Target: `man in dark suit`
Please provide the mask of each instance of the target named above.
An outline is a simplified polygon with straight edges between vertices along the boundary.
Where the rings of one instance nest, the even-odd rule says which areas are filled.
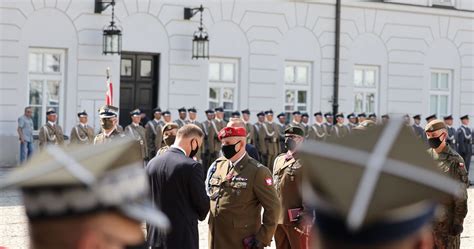
[[[204,220],[209,210],[210,202],[205,190],[204,179],[204,172],[201,164],[192,159],[198,152],[203,141],[204,133],[198,126],[191,124],[187,124],[178,130],[175,141],[168,151],[150,161],[146,169],[150,179],[152,199],[155,206],[160,208],[168,217],[171,222],[171,232],[167,234],[160,233],[152,225],[148,229],[147,240],[150,247],[156,249],[198,249],[199,245],[198,230],[198,225],[197,220]]]

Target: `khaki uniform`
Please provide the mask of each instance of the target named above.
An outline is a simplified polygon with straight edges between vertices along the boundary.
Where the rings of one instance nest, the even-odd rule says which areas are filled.
[[[95,133],[92,127],[88,125],[84,126],[82,124],[78,124],[71,130],[70,137],[70,143],[73,144],[92,144],[94,140],[95,134],[93,133]]]
[[[443,203],[443,208],[442,213],[434,224],[434,233],[435,249],[460,249],[460,234],[454,235],[452,232],[453,226],[459,225],[462,226],[464,219],[467,214],[467,191],[468,183],[467,172],[462,157],[449,146],[446,146],[444,150],[439,154],[432,149],[427,150],[433,158],[437,161],[440,168],[446,174],[457,180],[458,180],[466,184],[466,188],[464,188],[463,197],[461,198],[450,198]]]
[[[247,134],[247,143],[250,144],[255,144],[255,130],[253,125],[249,122],[245,122],[245,127]]]
[[[350,132],[349,128],[346,125],[338,123],[339,124],[334,125],[332,129],[332,135],[333,137],[342,138],[348,135]]]
[[[262,156],[264,155],[263,153],[265,149],[265,146],[262,147],[260,140],[259,133],[260,135],[260,131],[262,128],[263,123],[259,122],[258,122],[253,125],[254,129],[254,142],[258,152],[261,158],[261,162],[264,164],[266,164],[265,158]]]
[[[306,236],[297,231],[298,223],[290,220],[288,210],[295,209],[300,209],[303,213],[303,201],[301,192],[302,174],[302,166],[299,160],[292,157],[287,158],[287,154],[281,154],[275,159],[273,177],[278,196],[280,202],[281,210],[275,235],[276,249],[296,249],[305,248],[306,244],[305,245]]]
[[[327,123],[323,123],[323,125],[322,125],[324,129],[326,135],[326,139],[327,138],[331,137],[334,133],[334,125],[330,123],[326,122]]]
[[[358,124],[349,122],[348,124],[348,128],[352,131],[352,129],[353,129],[358,126]]]
[[[209,179],[210,208],[209,221],[209,249],[236,249],[243,248],[243,240],[251,236],[255,236],[257,240],[269,247],[276,227],[280,209],[275,188],[274,188],[271,174],[269,170],[258,162],[246,155],[233,168],[230,161],[221,158],[216,161],[216,169]],[[262,207],[264,208],[262,220]]]
[[[117,128],[113,130],[113,131],[110,135],[106,136],[103,130],[102,131],[102,132],[97,135],[96,136],[94,139],[94,144],[101,144],[108,143],[114,140],[125,137],[125,135],[120,131]]]
[[[184,120],[178,119],[174,121],[173,122],[177,124],[179,128],[180,128],[189,123],[189,122],[188,120]]]
[[[308,130],[308,138],[311,139],[320,141],[325,140],[326,136],[325,130],[322,124],[314,123]]]
[[[54,126],[52,125],[48,122],[40,128],[39,135],[39,144],[40,148],[42,148],[47,145],[60,145],[64,144],[64,138],[62,129],[59,125],[55,124]]]
[[[212,162],[210,157],[210,140],[209,133],[210,129],[212,129],[210,120],[206,120],[201,123],[201,124],[204,134],[202,150],[202,155],[201,157],[203,162],[203,166],[204,172],[207,172],[207,170]]]
[[[219,131],[225,127],[226,127],[227,123],[223,120],[222,120],[215,119],[210,122],[209,137],[209,144],[210,162],[214,162],[218,157],[221,149],[221,142],[218,137],[218,135]]]
[[[156,156],[159,156],[166,152],[168,149],[169,151],[170,146],[165,145],[165,146],[161,148],[156,152]]]
[[[261,127],[258,134],[259,140],[259,146],[261,149],[261,155],[264,160],[263,160],[269,169],[272,171],[274,161],[276,157],[280,152],[280,147],[279,143],[280,137],[279,129],[277,124],[273,122],[272,123],[268,122],[264,122]]]
[[[163,125],[162,121],[157,121],[153,119],[146,124],[145,129],[145,134],[148,147],[148,158],[151,159],[155,156],[156,152],[162,147],[163,141],[163,136],[161,131]]]
[[[141,155],[144,160],[148,160],[148,149],[146,137],[145,133],[145,128],[139,125],[135,125],[132,123],[125,128],[125,134],[139,143],[141,150]]]

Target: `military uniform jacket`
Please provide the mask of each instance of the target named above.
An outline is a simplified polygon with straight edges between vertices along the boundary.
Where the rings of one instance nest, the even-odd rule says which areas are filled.
[[[211,125],[211,121],[210,120],[206,120],[202,122],[201,125],[202,128],[204,133],[203,143],[203,147],[204,153],[209,153],[209,149],[210,141],[209,133],[210,129],[212,129]]]
[[[327,137],[334,135],[334,125],[330,123],[326,122],[321,126],[323,126],[325,133]]]
[[[358,124],[349,122],[347,125],[350,130],[353,131],[351,130],[358,126]]]
[[[462,225],[467,212],[467,196],[468,178],[466,169],[462,157],[450,147],[446,146],[444,150],[439,154],[432,149],[427,150],[444,173],[465,184],[465,188],[463,188],[463,196],[460,198],[448,198],[443,204],[443,211],[439,218],[435,223],[434,228],[435,232],[438,232],[442,234],[449,234],[449,232],[454,225]]]
[[[255,133],[254,126],[249,122],[245,122],[245,127],[247,134],[247,143],[250,144],[254,144]]]
[[[72,128],[70,135],[70,143],[73,144],[92,144],[95,136],[94,131],[92,127],[88,125],[84,126],[81,124],[79,124]]]
[[[321,125],[323,124],[315,123],[308,129],[308,138],[321,141],[321,140],[325,140],[326,135],[324,127]]]
[[[457,148],[459,153],[464,154],[472,154],[472,132],[470,128],[469,127],[461,126],[457,131]]]
[[[94,140],[94,144],[99,144],[108,143],[116,139],[119,139],[125,137],[125,135],[120,131],[116,128],[108,135],[107,136],[103,130],[97,135],[96,136]]]
[[[189,122],[188,120],[184,120],[178,119],[173,122],[176,123],[178,126],[180,128],[189,123]]]
[[[452,148],[457,149],[456,146],[456,129],[450,126],[447,126],[448,135],[447,142]]]
[[[302,174],[302,166],[299,160],[292,157],[287,157],[287,154],[280,154],[275,160],[273,168],[273,177],[274,183],[278,196],[280,202],[281,210],[278,220],[278,224],[287,224],[285,225],[294,224],[289,220],[288,210],[301,208],[303,212],[303,201],[301,192]]]
[[[218,134],[220,130],[224,128],[227,124],[224,120],[219,120],[215,119],[210,122],[209,137],[209,149],[210,153],[218,153],[221,149],[221,143],[219,139],[218,138]]]
[[[54,126],[52,125],[48,122],[40,128],[39,133],[39,147],[43,147],[47,145],[60,145],[64,144],[64,138],[62,129],[59,125],[55,124]]]
[[[265,154],[266,155],[277,155],[279,152],[279,144],[280,136],[279,129],[277,124],[273,122],[264,122],[259,130],[258,136],[259,140],[259,146],[261,153]]]
[[[242,240],[253,235],[262,243],[269,246],[277,225],[277,221],[280,210],[277,196],[269,169],[247,155],[245,155],[239,163],[233,167],[229,160],[220,158],[216,162],[216,170],[209,178],[210,211],[209,220],[209,249],[236,249],[243,248]],[[261,210],[262,206],[264,208],[263,219]]]
[[[332,130],[333,136],[340,138],[342,138],[348,135],[350,132],[349,128],[346,125],[342,124],[337,124],[335,125],[334,125]]]
[[[423,128],[421,126],[414,124],[413,123],[412,127],[415,134],[415,135],[424,141],[427,141],[426,135]]]
[[[148,154],[148,149],[146,137],[145,133],[145,128],[139,125],[135,125],[132,123],[125,128],[125,131],[126,135],[135,140],[140,144],[142,156],[143,159],[147,158]]]
[[[162,147],[163,140],[162,131],[162,123],[161,121],[157,121],[153,119],[146,124],[145,129],[146,142],[148,146],[148,156],[150,159],[154,157],[156,153],[156,151]]]
[[[259,137],[260,131],[262,128],[263,123],[259,122],[258,122],[253,125],[254,129],[254,143],[257,148],[258,152],[262,155],[263,154],[263,150],[265,147],[262,148],[260,144],[260,139]]]

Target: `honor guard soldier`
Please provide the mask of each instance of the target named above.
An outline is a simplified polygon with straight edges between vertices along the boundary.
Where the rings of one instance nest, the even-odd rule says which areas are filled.
[[[214,109],[216,117],[215,118],[211,123],[211,130],[210,128],[209,133],[210,141],[209,139],[210,155],[210,162],[214,162],[219,156],[220,146],[221,148],[221,143],[218,137],[219,131],[226,126],[227,123],[223,120],[224,116],[224,109],[221,107],[219,107]]]
[[[286,149],[284,143],[285,137],[284,132],[286,128],[286,116],[284,112],[282,112],[277,115],[279,132],[279,137],[280,151],[281,153],[286,152]]]
[[[292,114],[293,118],[289,125],[286,127],[293,126],[298,126],[302,129],[305,130],[305,127],[301,124],[302,118],[301,112],[299,111],[294,111]]]
[[[206,172],[212,161],[210,161],[210,140],[209,133],[210,129],[213,129],[211,125],[212,120],[215,118],[215,114],[214,110],[210,109],[209,109],[205,111],[206,116],[206,120],[202,122],[202,126],[204,134],[203,143],[202,156],[204,172]]]
[[[267,167],[272,171],[274,161],[276,157],[280,152],[279,137],[279,129],[277,124],[273,120],[273,110],[269,110],[265,111],[266,121],[262,125],[259,131],[258,138],[259,136],[259,148],[261,148],[261,157],[263,162],[266,162]]]
[[[240,112],[236,110],[235,112],[234,110],[231,114],[231,118],[240,118],[241,117]]]
[[[140,162],[139,149],[136,143],[126,140],[95,146],[72,146],[65,149],[54,147],[46,148],[34,157],[26,164],[11,172],[0,184],[0,190],[7,188],[16,188],[21,189],[27,218],[31,248],[40,249],[73,249],[112,248],[144,248],[144,235],[141,224],[145,221],[158,227],[164,232],[169,226],[169,221],[163,214],[150,205],[142,204],[149,200],[149,189],[148,178]]]
[[[445,116],[443,119],[446,126],[447,132],[448,130],[448,136],[446,140],[447,144],[452,148],[455,150],[457,150],[456,143],[456,130],[453,126],[453,119],[452,115],[448,115],[450,116]]]
[[[46,124],[41,127],[39,131],[39,148],[43,148],[48,145],[63,145],[64,143],[64,138],[62,128],[56,123],[57,121],[57,114],[55,109],[53,108],[49,108],[46,113],[47,117],[47,121]]]
[[[125,134],[132,139],[137,141],[140,146],[141,150],[141,154],[142,158],[145,162],[149,160],[148,155],[148,149],[146,137],[145,132],[146,134],[145,128],[144,128],[140,125],[141,117],[141,112],[139,109],[135,109],[130,113],[132,122],[125,129]]]
[[[255,137],[254,142],[255,140],[255,145],[257,148],[258,152],[261,156],[261,160],[263,160],[262,155],[264,154],[262,154],[265,149],[265,147],[261,147],[259,137],[260,129],[262,129],[263,124],[265,121],[265,114],[263,111],[256,113],[257,118],[257,122],[254,125]],[[264,164],[267,164],[263,161],[260,161]]]
[[[274,185],[277,191],[281,209],[275,234],[276,249],[307,249],[307,229],[304,228],[303,215],[305,211],[303,205],[303,200],[301,191],[302,187],[302,165],[300,161],[297,157],[298,148],[304,140],[304,131],[299,127],[290,126],[285,131],[285,145],[288,151],[278,156],[274,161],[273,174]]]
[[[244,122],[247,134],[247,143],[250,144],[255,145],[255,141],[254,143],[255,137],[255,131],[254,127],[250,121],[250,111],[247,109],[246,109],[242,111],[242,115],[243,121]]]
[[[91,126],[88,125],[88,115],[86,111],[85,110],[83,111],[78,113],[77,115],[79,119],[79,124],[78,124],[71,130],[70,137],[70,143],[73,144],[93,144],[94,138],[95,137],[94,130]]]
[[[332,113],[330,112],[328,112],[324,114],[326,121],[323,125],[325,132],[327,137],[329,137],[334,133],[333,131],[334,127],[333,120],[334,122],[333,118],[334,118]]]
[[[162,131],[163,137],[163,141],[165,145],[157,151],[156,156],[158,156],[164,153],[174,144],[176,137],[177,132],[179,128],[179,126],[177,124],[173,123],[168,123],[163,126]]]
[[[210,198],[209,231],[209,249],[263,248],[269,246],[276,228],[280,209],[277,195],[274,187],[271,173],[269,169],[250,157],[246,152],[246,132],[244,127],[226,127],[219,132],[219,138],[222,142],[222,151],[223,157],[219,158],[208,171],[206,183],[208,194]]]
[[[457,150],[458,152],[464,160],[468,174],[469,174],[470,165],[472,154],[473,154],[472,149],[473,140],[472,135],[472,131],[470,127],[469,126],[469,115],[465,115],[460,118],[462,125],[458,128],[457,133]]]
[[[101,127],[101,132],[96,136],[94,140],[94,144],[99,144],[111,142],[113,140],[125,137],[124,133],[117,129],[117,125],[118,121],[117,117],[118,113],[118,108],[114,106],[108,105],[103,105],[99,110],[100,123]]]
[[[427,141],[426,136],[426,135],[423,128],[422,128],[420,124],[421,122],[421,115],[416,115],[414,116],[413,117],[414,123],[412,126],[413,132],[414,130],[415,135],[423,141],[425,142]]]
[[[357,116],[358,120],[358,124],[362,123],[363,121],[367,120],[367,115],[364,113],[359,113]]]
[[[183,108],[178,109],[178,112],[179,118],[174,121],[179,127],[180,128],[184,126],[184,125],[188,123],[187,116],[187,112],[185,107],[181,107]]]
[[[432,158],[425,151],[425,146],[415,139],[410,129],[399,119],[393,119],[385,126],[375,126],[362,133],[354,133],[344,138],[324,142],[308,140],[300,149],[298,156],[303,165],[303,188],[305,208],[314,208],[315,215],[314,244],[312,248],[326,249],[433,249],[433,241],[431,225],[436,211],[436,203],[441,203],[449,197],[462,195],[464,186],[439,170]]]
[[[301,124],[303,125],[304,129],[303,129],[306,136],[308,135],[308,131],[310,126],[309,125],[309,117],[308,113],[303,113],[302,115]]]
[[[436,114],[433,114],[425,118],[427,124],[434,120],[438,119],[437,118]]]
[[[171,116],[171,112],[167,110],[168,111],[164,111],[162,114],[163,116],[163,120],[164,124],[171,123],[172,121],[171,122],[172,117]]]
[[[336,124],[333,127],[333,136],[339,138],[341,138],[347,136],[350,132],[350,131],[349,127],[344,124],[344,115],[341,113],[339,113],[335,115],[336,120]]]
[[[349,129],[351,130],[357,126],[358,125],[358,121],[356,115],[353,113],[349,114],[347,116],[348,122],[349,120],[348,125]]]
[[[378,122],[377,119],[377,115],[374,113],[370,113],[368,117],[368,118],[376,123]]]
[[[467,187],[469,186],[467,172],[462,158],[454,149],[447,145],[447,141],[448,135],[446,127],[443,121],[439,120],[433,120],[426,125],[425,130],[430,147],[428,152],[438,164],[439,168],[446,174],[464,185],[462,197],[456,198],[450,198],[443,202],[443,211],[441,215],[434,224],[434,234],[435,248],[460,249],[460,235],[463,230],[463,221],[467,214]]]
[[[146,125],[145,127],[145,131],[146,139],[148,147],[148,158],[151,160],[156,154],[157,150],[159,150],[162,146],[163,137],[161,131],[164,124],[164,123],[161,119],[161,109],[158,107],[154,109],[153,110],[154,119],[149,121]]]
[[[315,121],[315,122],[308,130],[308,139],[319,140],[324,140],[326,137],[325,128],[324,130],[323,123],[323,119],[322,112],[319,111],[319,112],[314,113]]]

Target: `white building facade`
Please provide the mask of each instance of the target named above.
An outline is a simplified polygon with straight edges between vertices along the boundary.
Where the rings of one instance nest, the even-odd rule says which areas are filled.
[[[98,128],[97,108],[105,103],[105,70],[110,66],[114,85],[114,104],[125,111],[137,107],[148,111],[157,106],[170,111],[177,118],[177,109],[183,106],[198,108],[200,119],[204,118],[204,110],[210,107],[224,106],[227,111],[249,109],[254,113],[271,108],[276,112],[300,110],[304,112],[331,111],[334,81],[335,41],[335,0],[291,1],[203,1],[116,0],[115,13],[123,34],[122,55],[102,55],[102,30],[111,21],[110,8],[100,14],[94,14],[94,0],[2,0],[0,5],[0,164],[14,164],[18,156],[17,118],[22,115],[24,107],[33,105],[35,113],[35,126],[40,127],[45,121],[46,108],[55,107],[58,111],[59,122],[67,135],[76,122],[78,111],[85,110],[90,114],[90,122]],[[456,118],[462,114],[474,114],[474,6],[471,0],[402,0],[356,1],[343,1],[342,9],[339,102],[339,110],[345,113],[356,112],[375,112],[379,114],[452,114]],[[184,7],[197,7],[204,4],[204,24],[209,33],[210,60],[191,60],[192,33],[197,29],[199,16],[187,21],[183,17]]]

